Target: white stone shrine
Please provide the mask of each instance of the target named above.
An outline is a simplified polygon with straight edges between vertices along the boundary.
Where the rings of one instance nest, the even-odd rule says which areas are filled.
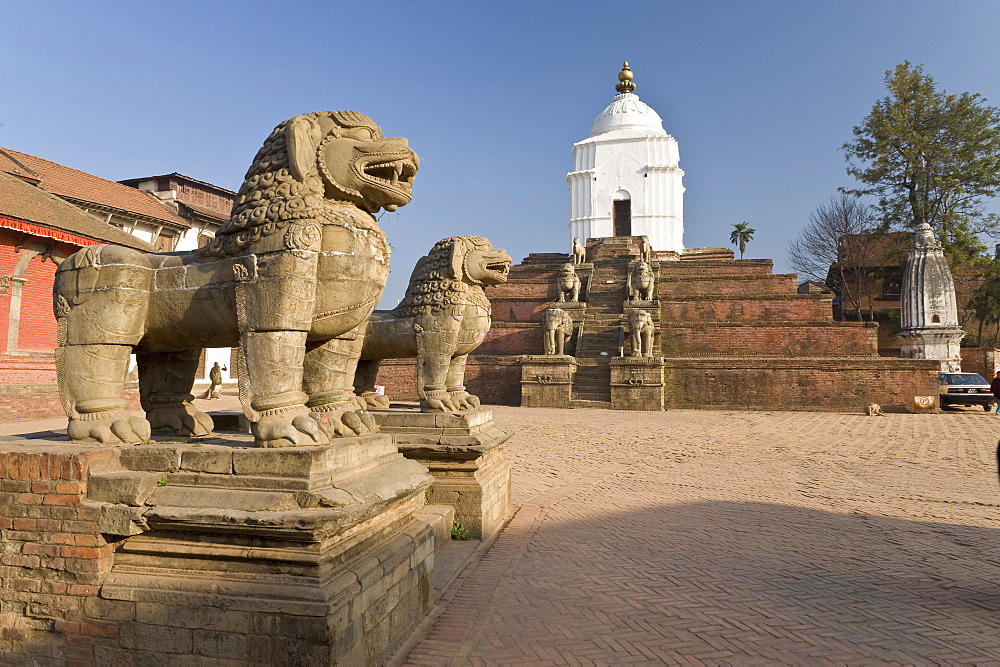
[[[920,225],[914,235],[914,240],[906,261],[901,291],[901,331],[897,334],[901,344],[901,354],[902,358],[935,359],[941,360],[941,371],[960,371],[960,343],[965,333],[959,325],[954,284],[942,247],[935,237],[931,227],[925,222]]]
[[[678,142],[664,130],[660,116],[634,93],[633,75],[626,61],[615,88],[618,93],[610,104],[596,119],[587,138],[574,145],[575,167],[567,176],[570,192],[570,239],[647,235],[653,250],[681,252],[683,248],[683,172],[679,167]]]

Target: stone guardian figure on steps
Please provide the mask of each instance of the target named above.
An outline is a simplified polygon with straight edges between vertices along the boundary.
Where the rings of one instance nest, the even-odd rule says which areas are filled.
[[[652,346],[655,326],[652,316],[646,310],[633,310],[629,313],[628,322],[632,357],[652,357]]]
[[[644,260],[640,260],[634,264],[628,278],[627,290],[630,300],[636,300],[649,301],[653,300],[653,295],[655,283],[655,278],[650,264]]]
[[[586,262],[586,249],[579,237],[574,237],[572,250],[573,256],[573,263],[578,265]]]
[[[64,260],[57,272],[53,297],[58,328],[57,371],[70,439],[92,439],[105,443],[134,443],[149,439],[150,429],[163,428],[182,436],[203,436],[213,429],[212,419],[192,405],[191,389],[202,348],[239,346],[239,394],[258,446],[272,447],[326,444],[331,437],[368,435],[378,430],[372,418],[354,398],[353,380],[369,316],[381,297],[388,274],[389,245],[374,216],[382,209],[392,211],[410,202],[419,160],[404,138],[386,138],[372,119],[353,110],[300,115],[278,125],[258,152],[237,197],[231,217],[208,246],[190,252],[150,254],[115,246],[93,245]],[[129,355],[137,354],[141,401],[147,418],[130,416],[123,395]]]
[[[565,345],[572,335],[574,327],[573,319],[566,311],[559,308],[550,307],[544,312],[543,327],[545,355],[565,355]]]
[[[561,269],[557,277],[558,301],[563,302],[578,302],[581,285],[580,279],[576,272],[574,264],[568,262]]]

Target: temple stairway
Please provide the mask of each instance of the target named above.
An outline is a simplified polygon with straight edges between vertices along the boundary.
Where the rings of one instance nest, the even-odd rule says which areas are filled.
[[[573,407],[602,407],[594,403],[609,403],[611,399],[610,380],[610,360],[619,355],[627,325],[626,303],[628,298],[627,279],[631,263],[640,258],[639,250],[632,237],[606,239],[589,258],[593,268],[581,297],[586,303],[586,312],[576,345],[575,355],[578,365],[573,384]],[[645,308],[653,317],[658,334],[660,326],[659,308]],[[659,334],[654,339],[654,355],[659,354]],[[654,275],[658,275],[658,262],[652,262]]]

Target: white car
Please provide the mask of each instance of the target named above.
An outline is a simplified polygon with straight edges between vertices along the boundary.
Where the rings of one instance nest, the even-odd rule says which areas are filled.
[[[994,408],[995,400],[989,384],[980,374],[973,373],[949,372],[939,374],[940,382],[940,405],[942,409],[951,405],[981,406],[988,412]]]

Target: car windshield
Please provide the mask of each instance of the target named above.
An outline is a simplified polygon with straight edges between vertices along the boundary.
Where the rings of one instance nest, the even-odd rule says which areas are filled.
[[[973,373],[964,374],[941,374],[941,378],[944,383],[951,385],[986,385],[990,384],[981,375]]]

